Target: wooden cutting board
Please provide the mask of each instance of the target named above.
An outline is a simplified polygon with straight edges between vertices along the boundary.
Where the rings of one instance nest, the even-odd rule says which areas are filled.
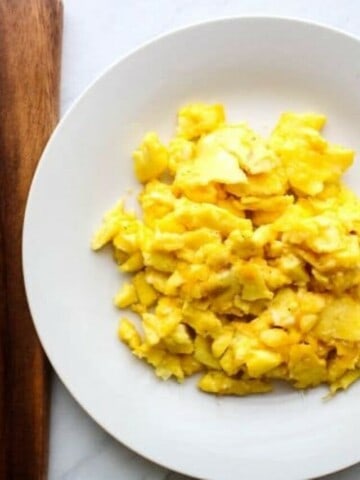
[[[46,478],[48,433],[49,366],[40,345],[33,326],[26,299],[22,275],[21,238],[25,204],[32,176],[42,151],[58,119],[60,58],[62,25],[62,6],[60,0],[0,0],[0,480],[40,480]]]

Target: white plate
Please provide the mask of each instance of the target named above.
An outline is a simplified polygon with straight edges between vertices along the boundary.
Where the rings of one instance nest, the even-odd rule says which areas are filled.
[[[122,280],[107,252],[95,254],[90,251],[89,241],[103,214],[128,188],[135,185],[130,154],[146,130],[156,129],[165,140],[173,130],[176,108],[189,101],[224,102],[231,120],[246,119],[261,132],[268,132],[282,110],[313,110],[325,113],[329,117],[328,136],[360,151],[360,44],[356,39],[323,27],[294,20],[271,18],[233,18],[193,26],[155,40],[114,65],[89,88],[59,125],[43,155],[32,186],[25,218],[23,252],[26,288],[35,324],[43,345],[55,369],[74,396],[92,417],[116,438],[145,457],[173,469],[193,476],[215,480],[243,479],[298,480],[322,475],[343,468],[360,460],[358,433],[360,429],[360,383],[328,403],[321,400],[326,391],[320,388],[304,394],[285,389],[269,395],[244,398],[218,398],[199,393],[191,380],[182,385],[157,380],[151,369],[133,357],[117,339],[115,334],[119,313],[112,306],[112,297]],[[349,174],[350,183],[358,188],[359,164]]]

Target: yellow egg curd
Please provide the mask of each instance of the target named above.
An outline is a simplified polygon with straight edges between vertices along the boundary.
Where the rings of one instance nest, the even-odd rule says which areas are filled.
[[[274,380],[284,380],[300,390],[328,383],[331,393],[346,388],[360,376],[360,200],[341,181],[342,173],[353,163],[354,151],[327,142],[320,133],[326,117],[313,113],[283,113],[270,136],[263,139],[245,123],[227,124],[223,105],[192,104],[180,109],[175,136],[166,144],[162,143],[155,132],[147,133],[133,156],[136,176],[143,186],[139,196],[142,218],[126,210],[122,201],[106,214],[102,226],[93,238],[92,246],[95,251],[111,242],[115,260],[121,271],[130,274],[130,280],[122,285],[114,300],[116,307],[134,311],[140,317],[137,325],[125,317],[120,320],[119,336],[135,356],[148,362],[162,379],[173,377],[179,381],[200,371],[199,388],[208,393],[241,395],[270,392]]]

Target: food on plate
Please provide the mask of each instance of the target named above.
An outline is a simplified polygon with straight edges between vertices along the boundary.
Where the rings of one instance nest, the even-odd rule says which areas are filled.
[[[327,142],[321,133],[326,117],[313,113],[283,113],[269,137],[264,139],[245,123],[226,123],[224,106],[199,104],[187,105],[179,110],[176,134],[165,145],[154,132],[147,133],[133,156],[136,176],[142,185],[139,201],[142,211],[142,218],[126,209],[122,200],[106,214],[102,226],[93,238],[92,247],[97,250],[110,243],[120,271],[130,275],[113,299],[116,306],[134,312],[140,321],[125,315],[120,322],[119,336],[135,356],[148,362],[162,379],[173,377],[179,381],[200,372],[199,388],[208,393],[241,395],[270,392],[275,380],[286,381],[299,390],[327,383],[331,393],[346,388],[360,377],[360,200],[341,180],[342,175],[353,162],[354,154],[352,150]]]

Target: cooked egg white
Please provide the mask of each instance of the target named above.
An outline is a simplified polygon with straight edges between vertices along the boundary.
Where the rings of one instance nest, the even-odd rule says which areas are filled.
[[[111,242],[118,269],[131,275],[131,279],[121,286],[114,299],[115,306],[136,312],[141,320],[139,329],[125,316],[120,322],[119,337],[137,357],[148,362],[162,379],[173,377],[179,381],[200,371],[199,389],[209,393],[241,395],[270,392],[274,380],[282,379],[300,390],[328,383],[331,393],[346,388],[360,377],[360,200],[341,181],[342,174],[353,163],[354,151],[326,141],[320,133],[326,117],[313,113],[283,113],[269,138],[262,138],[245,123],[226,124],[224,108],[220,105],[191,104],[179,110],[176,134],[166,146],[153,131],[147,134],[133,156],[136,176],[143,186],[139,199],[143,214],[141,219],[126,209],[121,201],[105,215],[102,226],[93,238],[92,246],[95,251]]]

